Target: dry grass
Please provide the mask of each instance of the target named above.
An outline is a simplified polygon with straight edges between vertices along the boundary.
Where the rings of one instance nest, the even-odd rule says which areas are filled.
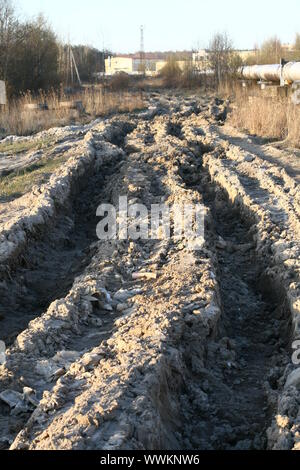
[[[300,105],[296,106],[294,106],[290,105],[290,108],[288,114],[288,140],[297,147],[300,148]]]
[[[97,88],[87,88],[83,91],[69,97],[63,94],[59,94],[54,91],[47,94],[42,92],[37,96],[33,96],[30,92],[19,98],[11,101],[6,108],[0,111],[0,133],[2,136],[9,135],[28,135],[57,126],[60,126],[77,123],[85,123],[94,118],[107,115],[116,112],[131,112],[131,111],[144,108],[145,104],[141,94],[127,91],[111,92],[99,87]],[[59,106],[59,101],[81,101],[85,112],[81,112],[76,109],[66,109]],[[43,104],[47,102],[48,110],[30,110],[24,108],[29,104]]]
[[[283,98],[276,96],[268,97],[254,93],[251,89],[247,91],[240,88],[227,88],[227,90],[223,88],[222,93],[233,98],[233,109],[229,118],[229,123],[241,130],[254,135],[270,140],[286,140],[288,144],[292,145],[296,147],[300,147],[300,105],[296,106],[290,102],[289,98]]]
[[[78,96],[78,100],[82,100],[86,112],[93,118],[110,114],[116,112],[131,112],[139,109],[143,109],[147,106],[141,94],[142,93],[128,92],[130,91],[108,92],[101,88],[92,90],[90,89],[86,90],[83,94]]]
[[[53,158],[49,157],[43,158],[36,163],[21,169],[13,172],[9,175],[0,177],[0,202],[8,202],[21,196],[30,191],[34,185],[39,185],[47,182],[54,170],[55,170],[70,157],[64,155]]]
[[[0,143],[0,154],[4,154],[7,156],[15,155],[20,153],[27,152],[31,150],[41,150],[46,149],[50,146],[56,142],[54,138],[47,137],[42,139],[44,140],[39,139],[27,140],[23,141],[18,141],[10,143]]]
[[[287,137],[287,104],[279,101],[275,103],[273,100],[268,100],[261,98],[254,97],[250,100],[237,101],[231,116],[230,120],[232,124],[250,133],[269,139],[283,139]]]
[[[11,102],[8,108],[0,112],[0,125],[3,134],[30,135],[39,131],[48,129],[52,127],[66,125],[72,123],[85,123],[97,117],[106,115],[116,112],[130,112],[137,109],[142,109],[146,106],[140,93],[124,92],[109,92],[99,89],[89,89],[72,96],[72,98],[52,92],[46,95],[42,93],[34,98],[29,92],[21,98]],[[13,171],[9,174],[0,177],[0,202],[6,202],[16,199],[31,190],[34,185],[39,185],[47,181],[55,169],[65,162],[69,156],[65,154],[57,157],[45,156],[36,163],[21,169]],[[0,143],[0,153],[8,155],[14,155],[36,149],[46,150],[53,142],[49,137],[42,140],[30,139],[25,141],[9,143]],[[82,101],[84,111],[64,108],[59,107],[59,101]],[[24,110],[26,104],[42,104],[47,102],[48,110]]]

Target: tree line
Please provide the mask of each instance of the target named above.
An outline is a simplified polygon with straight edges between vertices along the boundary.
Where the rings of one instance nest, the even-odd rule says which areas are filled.
[[[279,64],[281,59],[288,61],[300,61],[300,34],[296,35],[294,43],[288,46],[284,45],[276,36],[265,41],[260,47],[256,46],[254,48],[253,53],[243,60],[239,53],[234,50],[233,43],[232,41],[226,33],[218,33],[211,39],[209,46],[209,59],[207,63],[208,68],[214,73],[215,81],[218,85],[225,78],[231,75],[235,75],[238,68],[243,65]]]
[[[30,90],[34,92],[41,89],[46,91],[52,88],[57,88],[61,84],[66,85],[70,84],[70,69],[69,46],[59,42],[55,34],[42,15],[32,20],[20,21],[17,16],[11,0],[0,0],[0,80],[4,80],[7,84],[8,95],[16,94]],[[85,81],[93,81],[95,74],[104,70],[104,53],[92,47],[86,46],[74,46],[72,49],[81,79]]]
[[[33,92],[40,90],[47,90],[58,87],[62,84],[66,86],[71,84],[70,46],[60,42],[44,17],[40,15],[35,19],[24,21],[18,19],[11,0],[0,0],[0,79],[6,82],[8,95],[15,95],[29,90]],[[300,33],[296,36],[295,41],[291,48],[285,47],[277,37],[272,38],[266,41],[259,47],[255,47],[253,54],[244,61],[235,51],[231,39],[225,33],[218,33],[211,40],[209,46],[209,59],[206,64],[208,70],[213,72],[217,85],[226,76],[235,74],[236,70],[242,65],[279,63],[280,59],[291,60],[300,60]],[[81,45],[71,47],[81,80],[87,82],[93,82],[97,74],[104,71],[104,59],[109,55],[109,51],[101,51],[90,46]],[[169,58],[171,62],[165,72],[169,73],[171,81],[182,73],[173,61],[178,60],[186,60],[190,54],[186,51],[181,53],[172,53]],[[193,74],[189,65],[184,72],[185,81],[189,81]]]
[[[281,58],[288,61],[300,61],[300,34],[296,34],[296,36],[293,44],[288,47],[282,43],[280,39],[276,37],[276,36],[265,41],[260,47],[256,46],[254,48],[254,55],[247,60],[247,65],[259,64],[270,64],[279,63]]]

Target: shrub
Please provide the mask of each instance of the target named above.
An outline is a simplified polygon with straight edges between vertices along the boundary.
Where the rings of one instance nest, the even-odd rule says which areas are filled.
[[[121,72],[113,76],[110,82],[110,86],[111,90],[115,91],[124,90],[128,89],[130,84],[130,78],[128,74],[124,72]]]
[[[177,62],[175,57],[170,57],[165,65],[160,72],[160,75],[163,79],[164,86],[172,88],[178,86],[182,73],[182,72]]]

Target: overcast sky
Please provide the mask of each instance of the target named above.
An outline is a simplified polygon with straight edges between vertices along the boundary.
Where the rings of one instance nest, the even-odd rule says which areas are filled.
[[[180,50],[207,46],[212,35],[219,31],[226,31],[234,42],[236,48],[252,48],[254,44],[259,44],[267,38],[276,35],[284,42],[292,42],[296,32],[300,30],[300,0],[289,0],[285,3],[280,0],[254,0],[248,1],[232,0],[77,0],[14,0],[21,17],[32,17],[41,12],[45,14],[58,36],[66,41],[70,37],[73,44],[86,43],[102,49],[103,45],[115,52],[134,52],[139,50],[140,38],[140,25],[145,25],[145,47],[146,51],[163,50]]]

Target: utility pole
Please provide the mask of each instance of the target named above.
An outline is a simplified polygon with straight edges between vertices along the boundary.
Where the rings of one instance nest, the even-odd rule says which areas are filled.
[[[103,73],[105,73],[105,43],[103,31],[101,31],[102,39],[102,64],[101,68]]]
[[[79,73],[77,65],[75,59],[73,51],[71,45],[69,40],[67,56],[68,68],[67,66],[68,74],[68,79],[66,80],[69,80],[69,69],[70,71],[70,86],[73,86],[74,82],[74,69],[76,74],[79,85],[81,86],[82,84]]]
[[[71,85],[73,85],[74,81],[73,63],[72,58],[72,53],[71,46],[69,43],[69,57],[70,71]]]
[[[141,25],[140,30],[140,72],[144,74],[146,69],[145,64],[145,57],[144,38],[144,27],[145,26]]]
[[[73,65],[75,70],[78,82],[80,86],[82,85],[79,73],[75,59],[74,54],[71,48],[70,49],[71,58],[72,74],[72,80],[73,78]]]

